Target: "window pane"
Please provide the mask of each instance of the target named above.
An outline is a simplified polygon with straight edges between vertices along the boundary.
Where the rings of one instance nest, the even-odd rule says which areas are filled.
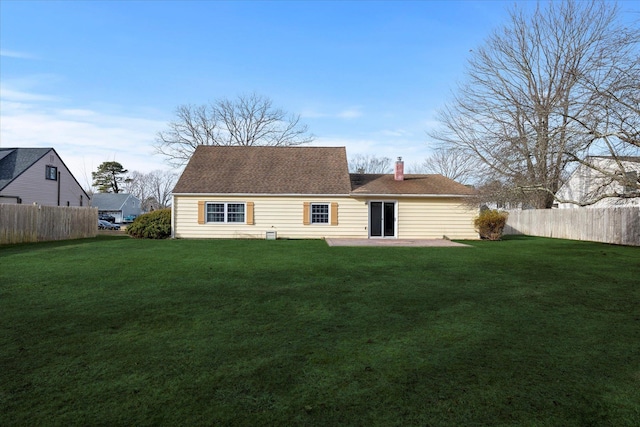
[[[207,206],[207,222],[224,222],[224,204],[220,204],[208,203]]]
[[[53,180],[57,180],[57,167],[50,166],[46,166],[46,179]]]
[[[227,206],[228,217],[227,220],[229,222],[245,222],[244,215],[244,204],[237,204],[229,203]]]
[[[382,202],[370,202],[370,232],[372,237],[382,237],[382,217],[383,219],[382,210]]]
[[[311,204],[311,223],[329,223],[329,204]]]
[[[636,171],[629,171],[625,172],[625,178],[629,181],[625,183],[624,187],[624,191],[625,193],[634,192],[637,188],[635,184],[638,180],[638,172]]]

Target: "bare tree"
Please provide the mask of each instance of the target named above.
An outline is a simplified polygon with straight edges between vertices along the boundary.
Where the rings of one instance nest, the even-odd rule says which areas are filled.
[[[378,157],[370,155],[364,155],[361,154],[352,156],[349,160],[348,165],[350,173],[359,173],[384,174],[392,172],[392,163],[390,158],[386,157]]]
[[[233,100],[223,98],[206,105],[180,105],[176,111],[177,119],[168,124],[168,129],[157,134],[155,145],[157,153],[165,156],[168,163],[174,166],[182,166],[187,162],[198,145],[228,145],[249,146],[258,145],[281,146],[298,145],[311,142],[315,139],[308,131],[308,127],[300,122],[300,115],[289,115],[279,108],[274,107],[272,102],[269,98],[253,93],[249,95],[242,95]]]
[[[156,170],[148,173],[133,171],[129,176],[129,180],[126,191],[141,200],[144,212],[168,207],[171,203],[171,192],[178,178],[178,174],[171,171]]]
[[[131,171],[128,177],[129,179],[124,192],[131,194],[143,202],[150,194],[147,183],[148,181],[146,174],[138,171]]]
[[[171,193],[178,179],[178,174],[171,171],[161,171],[154,171],[147,174],[149,178],[149,186],[151,197],[155,199],[157,203],[157,206],[153,207],[154,209],[165,208],[171,205]]]
[[[590,189],[591,193],[579,200],[556,199],[561,202],[575,203],[580,205],[591,204],[607,198],[640,197],[640,178],[638,174],[640,163],[640,110],[640,53],[634,48],[639,44],[640,32],[635,32],[635,45],[625,45],[626,49],[614,67],[608,68],[606,73],[591,75],[583,75],[579,82],[585,91],[592,93],[592,105],[587,119],[570,115],[569,119],[576,123],[583,133],[590,137],[585,150],[586,155],[579,157],[572,153],[566,154],[579,165],[575,173],[585,174],[592,183],[597,181],[600,185],[592,185]]]
[[[565,0],[561,2],[549,2],[545,9],[539,5],[529,16],[517,6],[511,9],[508,23],[494,32],[482,47],[473,52],[468,64],[465,83],[460,86],[453,99],[438,115],[442,127],[430,136],[487,166],[487,177],[510,186],[526,197],[528,204],[540,208],[551,207],[556,193],[574,163],[597,151],[614,151],[617,156],[624,145],[620,133],[608,141],[593,132],[604,127],[610,129],[610,119],[623,110],[620,103],[610,102],[614,97],[637,107],[637,69],[629,71],[628,64],[638,58],[638,27],[625,27],[620,24],[618,5],[600,0],[584,2]],[[626,85],[622,84],[623,70],[627,70]],[[632,130],[630,141],[636,138]],[[603,94],[611,97],[607,102]]]
[[[465,184],[470,184],[479,173],[479,169],[482,165],[478,165],[476,159],[467,155],[465,152],[459,150],[454,147],[449,148],[441,147],[434,150],[432,154],[425,159],[419,169],[424,173],[435,174],[439,174],[458,182]]]

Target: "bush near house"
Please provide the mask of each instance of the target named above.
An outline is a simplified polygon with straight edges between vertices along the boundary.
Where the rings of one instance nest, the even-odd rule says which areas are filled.
[[[475,227],[482,239],[489,240],[500,240],[508,217],[508,213],[496,210],[483,210],[474,221]]]
[[[131,236],[136,238],[159,239],[169,238],[171,235],[171,209],[162,209],[138,216],[131,225],[128,226],[126,231]]]

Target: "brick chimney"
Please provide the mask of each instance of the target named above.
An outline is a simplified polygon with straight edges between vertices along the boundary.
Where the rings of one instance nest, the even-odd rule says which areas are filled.
[[[398,157],[398,158],[395,164],[394,175],[394,179],[397,181],[403,181],[404,179],[404,162],[402,161],[402,157]]]

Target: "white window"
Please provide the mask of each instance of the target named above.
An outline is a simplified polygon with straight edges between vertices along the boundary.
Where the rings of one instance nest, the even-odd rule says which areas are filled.
[[[206,222],[211,223],[245,223],[245,203],[217,203],[211,202],[206,204]]]
[[[311,213],[311,224],[329,224],[329,203],[312,203],[310,211]]]

